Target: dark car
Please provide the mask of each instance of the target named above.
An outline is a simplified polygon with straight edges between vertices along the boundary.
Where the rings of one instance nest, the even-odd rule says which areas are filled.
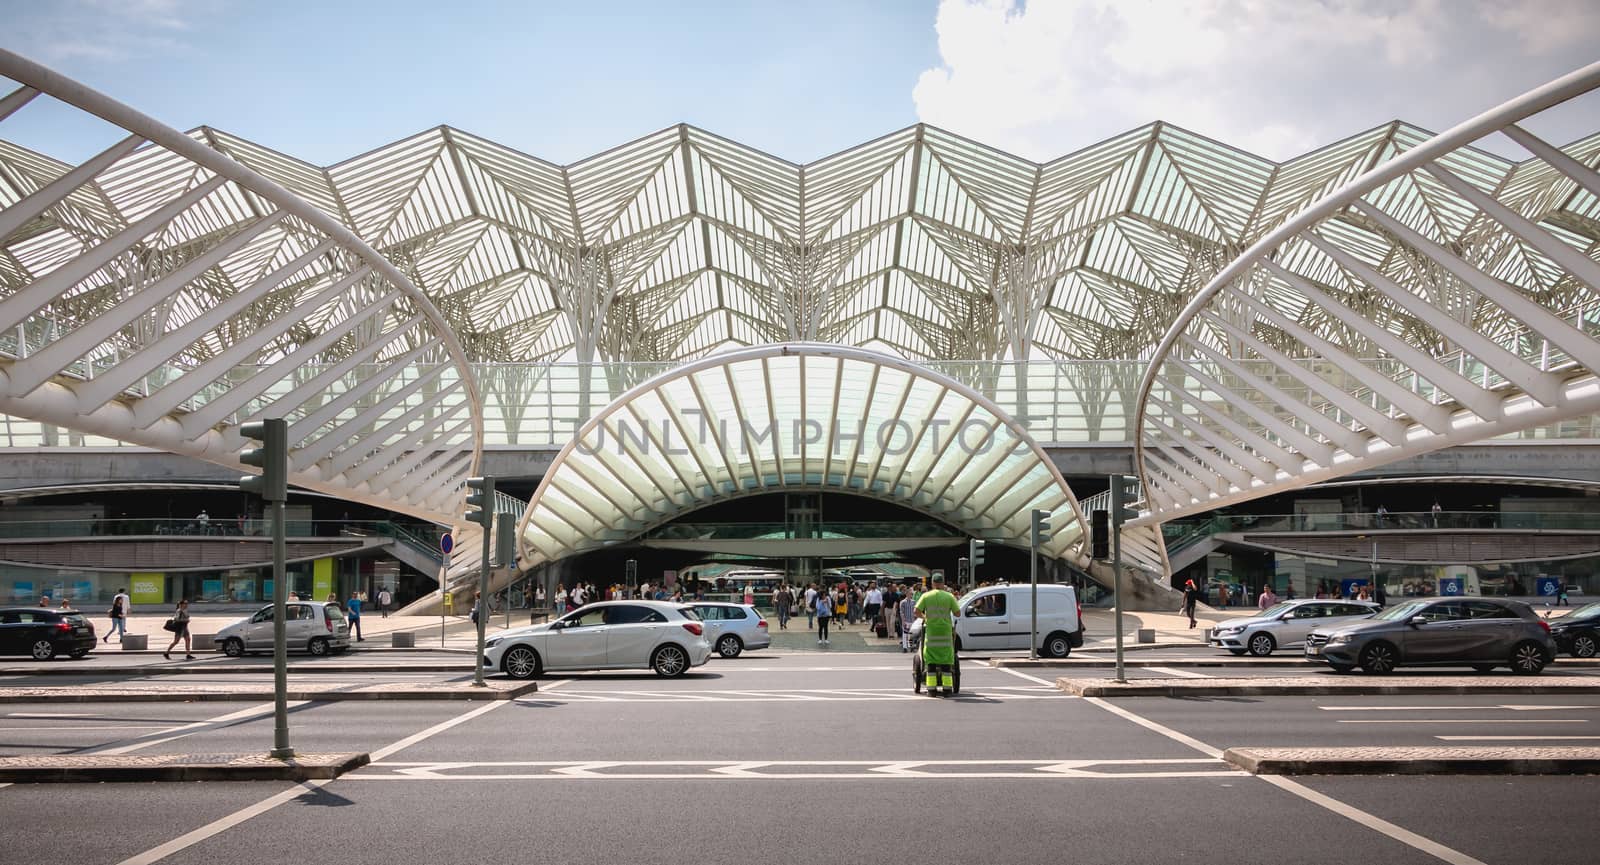
[[[1577,658],[1594,658],[1600,645],[1600,602],[1596,602],[1575,609],[1564,617],[1548,620],[1552,636],[1559,650],[1568,653]]]
[[[1410,600],[1388,608],[1368,620],[1323,631],[1315,630],[1306,639],[1305,655],[1309,661],[1326,661],[1335,671],[1346,672],[1359,665],[1367,673],[1387,673],[1399,666],[1470,666],[1482,673],[1499,666],[1509,666],[1517,674],[1535,675],[1554,659],[1556,645],[1550,634],[1551,627],[1523,602],[1497,598],[1449,597]]]
[[[60,654],[75,658],[83,657],[98,644],[94,627],[83,614],[75,610],[48,609],[39,607],[0,607],[0,655],[29,655],[37,660],[48,660]]]

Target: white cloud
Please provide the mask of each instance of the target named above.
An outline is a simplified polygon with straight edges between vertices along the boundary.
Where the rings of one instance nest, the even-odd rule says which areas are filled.
[[[223,0],[64,0],[18,10],[7,22],[12,32],[4,40],[10,46],[43,63],[60,63],[77,59],[110,62],[160,57],[182,48],[196,17],[216,12]]]
[[[1410,0],[1321,0],[1037,0],[1022,6],[1014,0],[942,0],[936,22],[942,65],[923,72],[912,93],[920,119],[1036,160],[1048,160],[1149,122],[1161,119],[1271,158],[1284,159],[1396,118],[1438,130],[1594,59],[1590,54],[1600,31],[1600,5],[1588,0]]]

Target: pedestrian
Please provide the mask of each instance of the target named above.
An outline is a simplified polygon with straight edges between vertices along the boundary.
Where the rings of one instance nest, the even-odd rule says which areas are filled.
[[[773,597],[774,606],[779,623],[780,630],[786,630],[788,621],[790,617],[790,609],[794,601],[793,595],[786,583],[780,583],[778,588]]]
[[[189,605],[187,599],[182,599],[178,603],[173,617],[168,620],[164,627],[173,633],[172,641],[164,652],[164,658],[170,660],[170,653],[180,640],[183,642],[187,660],[193,660],[191,637],[189,630],[190,616],[188,610]]]
[[[1279,600],[1270,583],[1264,586],[1258,600],[1258,609],[1264,611],[1277,604]]]
[[[126,620],[129,610],[129,599],[124,588],[119,588],[118,592],[114,598],[110,612],[110,627],[107,633],[103,638],[103,642],[109,642],[109,637],[114,633],[119,636],[119,644],[126,635]]]
[[[352,593],[346,606],[350,632],[355,635],[357,641],[364,641],[361,630],[362,596],[358,593]]]
[[[843,619],[853,624],[853,617],[851,613],[851,608],[853,589],[848,585],[841,585],[835,590],[834,599],[834,618]],[[844,623],[839,623],[839,627],[843,629]]]
[[[818,645],[829,645],[829,624],[835,615],[835,601],[828,593],[820,593],[816,596],[815,605],[816,621],[818,633]]]
[[[871,589],[866,593],[863,608],[863,615],[869,630],[878,630],[878,616],[882,606],[883,599],[881,590],[877,585],[873,585]]]
[[[911,591],[907,590],[902,596],[899,603],[898,616],[898,626],[900,633],[900,640],[902,653],[908,652],[910,647],[911,624],[915,617],[915,609],[917,600]]]
[[[816,598],[818,593],[817,588],[815,583],[810,583],[806,588],[803,594],[803,605],[806,611],[807,622],[808,630],[813,629],[816,616]]]
[[[204,535],[208,533],[209,524],[210,518],[208,512],[203,508],[199,513],[195,520],[199,530],[199,534]]]
[[[1568,586],[1564,581],[1558,582],[1557,597],[1557,606],[1570,606],[1568,595]]]
[[[744,588],[742,600],[744,605],[753,605],[755,601],[755,592],[753,584],[747,583]]]
[[[469,615],[470,620],[473,624],[477,624],[479,620],[481,603],[482,603],[481,591],[475,591]]]
[[[378,597],[378,601],[382,618],[387,618],[390,610],[390,606],[392,602],[392,595],[388,588],[381,588]]]
[[[1218,593],[1219,607],[1226,608],[1229,606],[1230,598],[1230,592],[1226,583],[1219,583],[1218,588]]]
[[[914,614],[924,622],[920,649],[924,666],[924,684],[930,696],[954,696],[954,669],[956,662],[954,636],[954,618],[961,616],[958,601],[946,590],[942,576],[934,576],[932,591],[926,593],[915,603]]]
[[[1432,505],[1431,510],[1432,522],[1434,529],[1439,527],[1440,514],[1442,509],[1437,499]]]
[[[1195,607],[1199,602],[1200,592],[1192,578],[1186,581],[1183,593],[1182,612],[1188,617],[1190,629],[1194,629],[1197,624]]]
[[[1376,526],[1381,528],[1386,525],[1388,514],[1386,507],[1381,503],[1376,510]]]

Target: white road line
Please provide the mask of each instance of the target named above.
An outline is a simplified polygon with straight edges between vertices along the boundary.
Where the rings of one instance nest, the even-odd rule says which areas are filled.
[[[119,865],[148,865],[217,835],[256,816],[267,812],[308,792],[314,791],[330,783],[334,779],[305,782],[295,787],[218,819],[156,847],[122,861]],[[372,753],[369,759],[377,761],[444,731],[505,705],[511,701],[494,701],[454,718],[433,726]],[[544,689],[559,687],[559,681]]]
[[[106,717],[100,713],[56,713],[34,712],[9,712],[6,717],[28,719],[80,719]]]
[[[1438,735],[1433,738],[1445,741],[1583,741],[1600,740],[1600,736],[1483,736],[1461,735]]]
[[[214,726],[226,723],[263,717],[271,713],[274,707],[272,703],[267,703],[204,720],[169,728],[170,735],[124,746],[99,750],[92,750],[87,753],[102,755],[116,755],[129,753],[159,744],[164,744]],[[290,708],[304,705],[305,701],[289,701]]]
[[[1000,667],[999,670],[1012,675],[1043,686],[1054,688],[1056,683],[1047,680],[1029,675],[1008,667]]]
[[[155,725],[115,725],[93,726],[88,725],[66,726],[62,725],[40,726],[0,726],[0,731],[9,732],[36,730],[40,731],[65,732],[99,731],[104,730],[130,730],[147,729],[166,730],[173,729],[171,725],[163,724]]]
[[[1541,724],[1566,723],[1588,723],[1587,719],[1576,718],[1558,719],[1539,718],[1535,719],[1490,718],[1474,719],[1431,719],[1411,718],[1409,719],[1340,719],[1335,723],[1346,724]]]
[[[1284,776],[1258,775],[1259,779],[1332,812],[1453,865],[1487,865],[1481,861],[1343,802],[1322,794]],[[1222,752],[1212,746],[1107,702],[1100,698],[1089,697],[1084,700],[1207,755],[1220,758]]]
[[[1501,704],[1495,705],[1404,706],[1386,706],[1382,705],[1360,706],[1317,706],[1325,711],[1467,711],[1490,710],[1531,711],[1600,709],[1600,705],[1522,705]]]
[[[1147,672],[1157,673],[1168,676],[1180,678],[1213,678],[1208,674],[1183,670],[1170,667],[1146,667]]]
[[[657,761],[517,761],[489,762],[373,763],[365,772],[348,777],[363,780],[437,780],[441,781],[528,780],[645,780],[724,779],[753,780],[882,780],[886,778],[1039,780],[1044,779],[1138,780],[1242,776],[1245,772],[1210,759],[1181,759],[979,760],[861,761],[856,760],[732,761],[671,760]],[[1152,772],[1096,771],[1096,767],[1153,767]],[[532,769],[538,772],[493,772],[489,769]],[[941,769],[977,769],[979,771],[937,771]],[[793,770],[823,768],[835,771],[797,771]],[[389,770],[390,774],[376,773],[372,770]]]

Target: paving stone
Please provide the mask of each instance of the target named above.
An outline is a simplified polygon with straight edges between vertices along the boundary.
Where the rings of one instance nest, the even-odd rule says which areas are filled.
[[[1056,686],[1063,691],[1084,697],[1171,696],[1360,695],[1415,694],[1481,694],[1600,693],[1600,678],[1580,676],[1554,676],[1518,677],[1509,675],[1417,676],[1324,675],[1262,678],[1139,678],[1120,684],[1114,679],[1057,678]]]
[[[1223,760],[1255,774],[1309,775],[1432,774],[1510,774],[1515,775],[1600,774],[1600,746],[1353,746],[1348,747],[1235,747],[1224,752]]]
[[[84,782],[116,782],[249,780],[301,781],[332,778],[368,763],[369,755],[365,753],[299,754],[291,758],[278,759],[263,753],[246,754],[106,755],[85,754],[0,757],[0,782],[17,783]]]
[[[137,685],[76,685],[0,687],[0,703],[38,702],[43,701],[84,703],[89,702],[236,701],[274,699],[272,683],[213,683],[202,685],[188,685],[181,683],[148,682]],[[286,699],[316,701],[349,700],[508,700],[537,692],[537,682],[489,679],[482,688],[466,683],[384,683],[366,684],[309,682],[291,683]]]

